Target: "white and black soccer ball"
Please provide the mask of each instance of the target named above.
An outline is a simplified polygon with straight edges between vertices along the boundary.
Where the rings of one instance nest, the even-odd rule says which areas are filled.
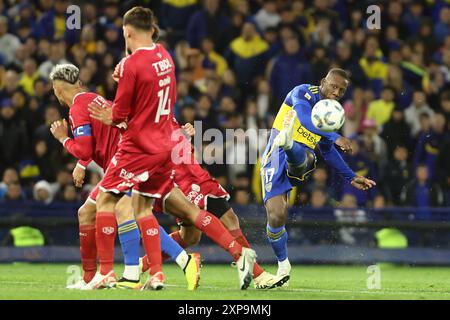
[[[314,106],[311,113],[311,119],[314,126],[318,129],[327,132],[337,131],[341,128],[345,121],[345,114],[344,109],[338,101],[330,99],[324,99],[317,102]]]

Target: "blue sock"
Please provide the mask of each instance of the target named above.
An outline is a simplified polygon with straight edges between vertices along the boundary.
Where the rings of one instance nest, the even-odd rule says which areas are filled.
[[[125,265],[135,266],[139,265],[140,243],[140,233],[137,225],[135,220],[130,220],[118,226],[118,232],[122,250],[124,258]]]
[[[306,158],[306,151],[304,146],[303,146],[299,143],[295,141],[294,140],[292,148],[288,150],[285,150],[288,160],[287,160],[291,165],[296,166],[302,165],[305,162]]]
[[[179,255],[184,250],[176,241],[172,239],[164,229],[160,225],[161,251],[168,255],[175,261],[176,259]]]
[[[276,256],[278,261],[282,261],[286,259],[288,255],[287,244],[288,238],[288,234],[284,226],[277,228],[272,228],[268,223],[266,230],[268,239],[271,245]]]

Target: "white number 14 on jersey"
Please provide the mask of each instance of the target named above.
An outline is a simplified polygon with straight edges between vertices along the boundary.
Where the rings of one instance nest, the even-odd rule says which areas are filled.
[[[168,98],[170,86],[166,86],[168,87],[162,89],[158,91],[158,95],[159,101],[158,108],[155,120],[156,123],[159,123],[160,117],[163,115],[169,115],[170,113],[170,104],[171,100],[169,99]]]

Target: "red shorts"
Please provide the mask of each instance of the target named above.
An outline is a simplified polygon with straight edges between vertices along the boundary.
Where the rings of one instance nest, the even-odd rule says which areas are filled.
[[[100,184],[100,189],[104,192],[111,192],[116,194],[128,192],[131,188],[135,192],[147,197],[158,198],[162,198],[171,191],[174,185],[173,179],[174,175],[174,165],[171,160],[171,151],[152,155],[137,153],[125,153],[119,150],[112,159]]]
[[[96,204],[96,200],[99,190],[99,185],[101,184],[101,180],[91,191],[89,195],[87,200],[94,204]]]
[[[203,210],[207,210],[207,201],[208,197],[217,198],[224,198],[229,200],[230,196],[226,190],[215,180],[211,178],[199,184],[196,184],[195,181],[184,181],[179,185],[175,185],[180,188],[190,202],[194,204]],[[156,199],[153,206],[153,212],[164,212],[164,203],[165,199]]]

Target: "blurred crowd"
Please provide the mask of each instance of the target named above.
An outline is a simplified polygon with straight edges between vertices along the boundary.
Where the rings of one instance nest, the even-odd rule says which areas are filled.
[[[448,0],[402,0],[376,1],[381,10],[380,29],[368,29],[366,8],[375,1],[353,0],[241,0],[77,1],[81,11],[81,29],[70,30],[66,24],[70,2],[63,0],[17,1],[0,0],[0,175],[0,201],[21,201],[32,199],[46,203],[55,201],[76,202],[84,200],[92,187],[101,179],[101,173],[95,165],[90,165],[83,189],[78,190],[73,186],[71,174],[75,161],[50,134],[49,125],[67,115],[68,109],[60,106],[53,94],[48,77],[54,64],[70,62],[80,67],[80,78],[87,88],[113,101],[116,85],[111,76],[115,66],[125,53],[121,26],[123,13],[134,5],[145,5],[155,11],[160,29],[160,43],[168,49],[176,63],[178,96],[174,112],[180,123],[202,121],[202,129],[269,129],[286,94],[294,87],[303,83],[319,84],[329,68],[340,67],[350,72],[351,84],[342,101],[347,119],[340,133],[352,140],[354,152],[342,156],[354,171],[377,181],[377,188],[369,192],[361,192],[344,183],[335,172],[322,163],[308,182],[291,192],[291,203],[314,207],[450,206],[450,10]],[[259,164],[249,165],[210,165],[204,166],[232,195],[232,201],[239,204],[261,203]],[[236,144],[225,140],[224,157],[241,156],[246,147],[261,150],[265,145],[246,145],[245,138]]]

